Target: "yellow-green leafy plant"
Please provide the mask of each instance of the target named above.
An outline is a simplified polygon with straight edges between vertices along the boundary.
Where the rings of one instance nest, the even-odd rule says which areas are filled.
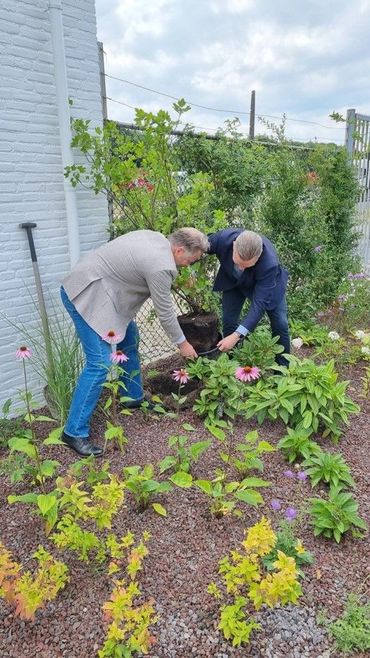
[[[105,620],[108,624],[104,645],[98,652],[99,658],[130,658],[136,654],[147,655],[155,640],[150,632],[150,628],[158,619],[155,612],[153,599],[142,602],[142,594],[137,579],[137,574],[142,568],[142,562],[148,554],[147,542],[150,537],[150,533],[144,532],[142,540],[135,546],[135,536],[129,531],[119,542],[112,534],[107,540],[107,546],[112,559],[108,571],[113,581],[113,587],[110,598],[103,606]],[[123,570],[124,574],[120,575]]]
[[[227,640],[232,640],[233,646],[238,646],[249,641],[252,631],[260,627],[250,611],[252,609],[259,610],[263,604],[272,607],[278,604],[296,603],[302,592],[301,586],[298,580],[298,571],[295,559],[288,556],[282,551],[277,551],[277,558],[273,564],[273,571],[267,573],[264,567],[263,560],[275,547],[277,538],[268,519],[262,516],[262,520],[249,529],[239,551],[231,551],[230,556],[222,559],[219,564],[219,572],[226,595],[220,589],[214,581],[208,588],[208,592],[220,601],[227,600],[221,605],[219,627]]]
[[[112,521],[122,507],[124,500],[124,491],[125,485],[114,475],[110,474],[108,483],[99,482],[93,486],[91,494],[81,488],[85,482],[77,482],[70,479],[58,479],[57,483],[58,489],[62,494],[59,503],[59,509],[65,508],[65,512],[56,525],[56,530],[51,537],[52,541],[60,548],[67,548],[76,552],[79,559],[88,562],[91,557],[91,552],[95,553],[94,557],[97,562],[103,562],[106,558],[106,549],[105,540],[89,529],[85,528],[83,524],[90,520],[94,522],[98,530],[110,529]]]
[[[56,559],[41,546],[32,556],[40,564],[35,574],[25,570],[21,575],[22,565],[13,560],[11,554],[0,541],[0,597],[4,598],[7,602],[15,606],[15,614],[26,620],[34,619],[35,613],[49,601],[53,600],[57,595],[58,591],[64,588],[69,579],[67,566],[62,562]]]

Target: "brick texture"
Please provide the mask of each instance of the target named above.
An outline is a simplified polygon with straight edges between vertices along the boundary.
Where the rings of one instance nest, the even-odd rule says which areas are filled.
[[[36,222],[38,227],[33,231],[46,304],[51,315],[61,307],[58,293],[60,281],[69,268],[69,260],[63,171],[58,124],[50,20],[47,0],[2,0],[0,11],[0,227],[0,408],[7,398],[16,398],[18,390],[23,388],[22,365],[14,360],[17,346],[29,343],[27,333],[37,338],[39,325],[34,277],[25,230],[18,228],[21,222]],[[69,95],[73,100],[73,116],[91,119],[94,125],[102,123],[95,9],[94,0],[63,0],[63,20]],[[98,245],[107,239],[108,212],[105,198],[80,188],[77,192],[81,253]],[[42,402],[42,382],[38,373],[29,371],[33,395]]]

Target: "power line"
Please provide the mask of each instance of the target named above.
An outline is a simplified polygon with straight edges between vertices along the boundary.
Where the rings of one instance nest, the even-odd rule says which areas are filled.
[[[189,126],[205,132],[210,131],[218,132],[221,128],[207,127],[187,123],[183,122],[179,122],[180,125]],[[318,138],[316,137],[307,139],[290,137],[292,141],[314,142],[317,138],[319,142],[320,141],[327,141],[331,142],[331,139],[322,137]],[[131,109],[136,110],[137,108],[133,106],[122,101],[117,100],[110,97],[106,97],[106,99],[112,102],[122,105]],[[240,135],[246,138],[249,138],[249,133],[240,132]],[[270,142],[264,142],[258,139],[258,143],[262,144],[266,144],[270,145]],[[297,146],[294,148],[305,148]],[[127,124],[131,126],[133,124]],[[312,148],[310,147],[304,147],[307,148]]]
[[[141,89],[178,101],[180,97],[175,96],[146,87],[125,79],[105,74],[105,77],[128,84]],[[188,102],[191,106],[210,111],[221,112],[229,114],[250,116],[250,112],[235,110],[230,110],[210,107],[194,103],[189,100]],[[340,130],[341,128],[334,126],[327,126],[320,123],[308,120],[289,118],[285,116],[285,120],[289,121],[308,124],[315,125],[331,130]],[[272,115],[265,115],[259,114],[263,118],[269,118],[281,120],[284,117]]]

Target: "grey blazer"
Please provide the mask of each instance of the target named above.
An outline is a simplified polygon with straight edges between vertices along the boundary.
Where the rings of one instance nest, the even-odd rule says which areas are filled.
[[[74,267],[69,275],[63,279],[62,284],[69,298],[85,321],[101,336],[110,330],[125,336],[127,326],[145,301],[151,296],[155,310],[164,329],[174,343],[178,343],[185,339],[177,320],[171,296],[171,285],[177,274],[177,268],[168,239],[160,233],[148,230],[137,230],[119,237],[84,255]]]

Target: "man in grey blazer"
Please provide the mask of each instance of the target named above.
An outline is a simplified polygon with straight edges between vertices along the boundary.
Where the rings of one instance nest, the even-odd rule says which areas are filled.
[[[124,386],[124,395],[132,399],[130,408],[140,406],[143,401],[143,389],[138,352],[138,331],[133,318],[145,301],[150,297],[162,326],[172,341],[177,345],[182,356],[188,358],[195,358],[197,354],[192,346],[185,338],[177,320],[171,296],[171,285],[177,274],[177,268],[191,264],[200,258],[209,246],[207,237],[197,229],[188,227],[177,230],[167,238],[160,233],[147,230],[133,231],[117,238],[88,253],[80,259],[69,275],[62,282],[61,295],[63,304],[73,321],[85,354],[86,362],[76,386],[62,437],[65,444],[82,456],[100,456],[104,451],[90,441],[89,434],[91,417],[100,397],[102,386],[106,379],[112,356],[111,343],[116,344],[116,352],[129,358],[124,364],[125,374],[121,379]]]

